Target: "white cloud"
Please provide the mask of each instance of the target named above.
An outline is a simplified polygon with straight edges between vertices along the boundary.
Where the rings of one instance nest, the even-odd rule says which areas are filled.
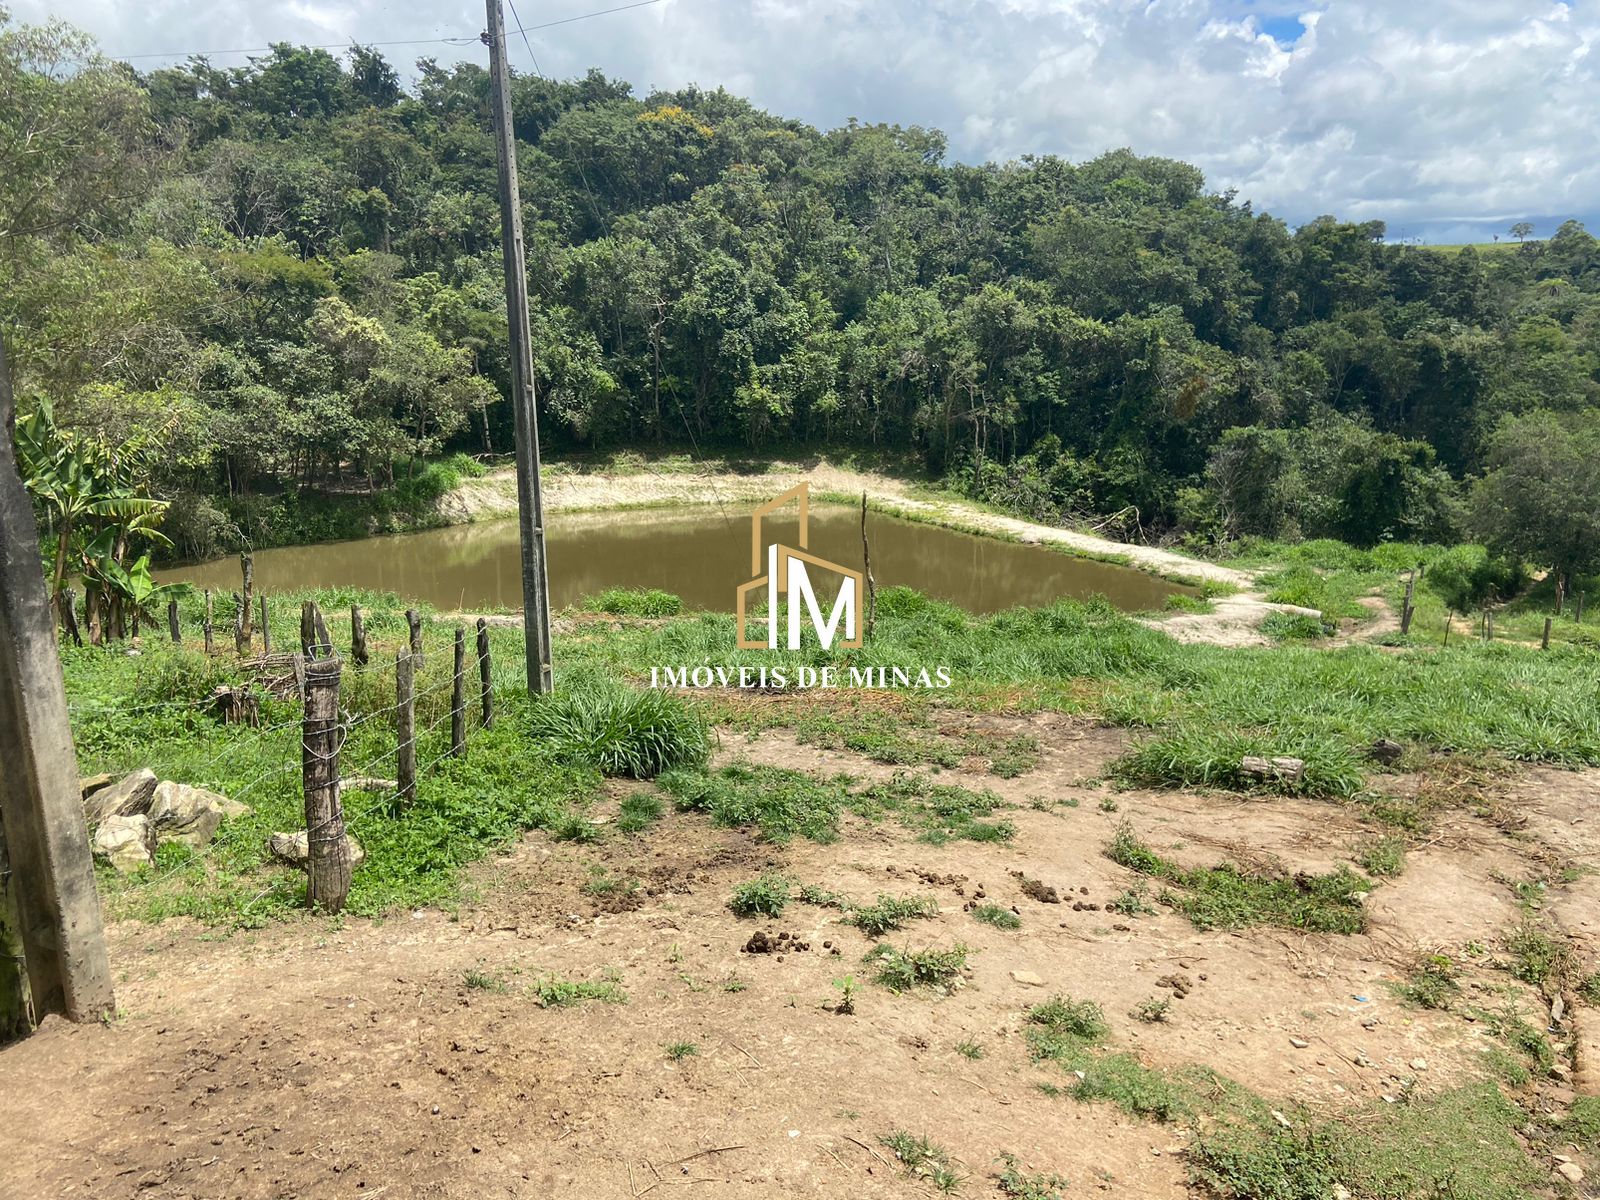
[[[1459,235],[1465,222],[1523,216],[1543,221],[1594,213],[1600,150],[1592,115],[1600,106],[1600,57],[1591,53],[1600,25],[1592,6],[1504,0],[1323,0],[1319,7],[1280,0],[664,0],[658,5],[531,33],[543,69],[566,76],[595,65],[639,88],[724,85],[775,112],[831,127],[849,117],[936,126],[949,132],[954,156],[970,161],[1052,151],[1078,160],[1121,145],[1195,162],[1216,188],[1233,187],[1257,205],[1297,222],[1328,211],[1354,219],[1385,218],[1395,234]],[[220,0],[208,6],[159,0],[137,7],[110,0],[13,0],[19,20],[39,20],[47,9],[97,35],[107,51],[126,54],[260,46],[268,41],[473,36],[484,22],[481,6],[444,0],[404,6],[369,0]],[[522,15],[533,24],[610,6],[616,0],[573,0],[536,10],[529,0]],[[441,46],[389,48],[390,58],[481,56],[481,48]],[[529,65],[515,38],[513,61]]]

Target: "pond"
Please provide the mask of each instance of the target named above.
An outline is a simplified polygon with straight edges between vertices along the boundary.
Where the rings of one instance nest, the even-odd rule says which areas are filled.
[[[689,608],[732,612],[736,586],[750,578],[751,530],[749,509],[709,507],[549,514],[547,544],[552,605],[558,611],[611,587],[657,588],[678,594]],[[1015,544],[870,512],[868,522],[874,576],[880,588],[901,584],[952,602],[973,613],[990,613],[1016,606],[1043,606],[1060,597],[1086,598],[1097,593],[1128,612],[1161,608],[1167,596],[1187,590],[1139,570],[1073,557],[1038,546]],[[497,521],[422,532],[256,552],[254,559],[256,588],[271,593],[309,587],[351,586],[393,593],[447,610],[521,607],[517,522]],[[810,514],[810,552],[848,567],[861,567],[860,511],[837,505],[814,505]],[[160,572],[160,578],[228,592],[241,586],[236,558]],[[768,539],[796,545],[793,512],[786,520],[768,519]]]

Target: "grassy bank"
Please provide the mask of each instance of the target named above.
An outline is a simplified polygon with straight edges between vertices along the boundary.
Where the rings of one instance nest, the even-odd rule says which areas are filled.
[[[582,710],[554,714],[550,700],[531,705],[520,685],[522,639],[516,626],[491,628],[500,716],[496,728],[475,734],[466,759],[448,759],[449,626],[432,625],[418,686],[419,761],[430,767],[422,798],[409,812],[381,796],[351,799],[349,823],[371,856],[357,874],[353,911],[371,915],[452,896],[462,866],[523,828],[546,827],[588,837],[581,813],[598,793],[602,771],[649,775],[680,760],[676,751],[654,752],[650,769],[629,769],[630,757],[685,710],[731,730],[786,724],[817,744],[849,746],[882,761],[935,770],[950,752],[926,731],[935,705],[979,711],[1049,709],[1086,715],[1139,731],[1134,747],[1111,768],[1127,784],[1275,790],[1342,799],[1360,794],[1369,768],[1365,751],[1379,737],[1401,742],[1412,756],[1443,753],[1574,764],[1600,763],[1600,655],[1574,645],[1543,652],[1506,643],[1384,649],[1356,644],[1332,652],[1298,645],[1238,650],[1180,644],[1101,603],[1070,602],[978,618],[901,588],[880,595],[877,630],[865,649],[844,653],[737,651],[731,617],[720,614],[638,617],[597,614],[570,618],[555,641],[559,700]],[[300,827],[298,701],[265,698],[260,730],[221,725],[205,708],[212,687],[242,680],[231,655],[211,658],[150,638],[138,658],[89,648],[64,653],[83,773],[151,767],[163,777],[211,787],[252,804],[252,816],[228,825],[215,848],[202,856],[168,848],[155,878],[108,879],[113,912],[151,916],[181,911],[222,922],[265,919],[301,903],[299,878],[289,873],[261,875],[267,833]],[[723,688],[659,703],[653,716],[613,702],[619,680],[645,687],[653,667],[784,668],[792,680],[801,668],[949,668],[949,690],[899,690],[888,708],[861,693],[797,696],[793,704],[751,706]],[[371,668],[346,670],[343,706],[352,716],[344,773],[392,777],[394,653],[404,639],[403,604],[394,597],[340,591],[316,593],[339,645],[348,644],[348,605],[363,604],[373,649]],[[1245,755],[1300,757],[1308,766],[1297,782],[1252,780],[1239,769]],[[800,790],[785,822],[808,828],[812,806],[860,805],[824,789]],[[278,599],[272,639],[278,648],[295,644],[299,595]],[[997,763],[1037,753],[1022,745],[996,749]],[[641,599],[652,614],[673,609],[658,595]],[[185,607],[186,628],[199,624],[196,600]]]

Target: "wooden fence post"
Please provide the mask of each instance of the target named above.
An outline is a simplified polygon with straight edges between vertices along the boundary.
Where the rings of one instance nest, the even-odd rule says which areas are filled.
[[[451,757],[461,757],[465,752],[465,638],[464,629],[459,623],[455,629],[454,644],[454,665],[451,718]]]
[[[305,601],[302,606],[301,629],[301,639],[303,652],[309,657],[332,657],[331,638],[319,607],[314,601]]]
[[[1443,645],[1447,647],[1451,625],[1453,618],[1452,614],[1447,613],[1447,619],[1444,634]]]
[[[92,1021],[114,1013],[115,1000],[83,807],[53,609],[40,566],[38,529],[31,499],[22,482],[14,451],[14,405],[3,347],[0,342],[0,714],[0,840],[4,840],[13,917],[0,908],[0,923],[14,931],[0,936],[0,943],[21,944],[34,1014],[60,1013],[75,1021]]]
[[[1553,619],[1547,615],[1544,622],[1543,631],[1541,642],[1541,650],[1549,650]]]
[[[268,617],[268,601],[265,592],[259,594],[258,600],[263,650],[263,657],[271,656],[271,646],[270,627]]]
[[[486,729],[492,728],[494,724],[494,700],[493,691],[491,653],[486,618],[479,617],[476,623],[476,646],[480,679],[481,711],[481,726]]]
[[[208,588],[205,592],[205,613],[203,625],[204,650],[207,655],[214,653],[213,595]]]
[[[1583,619],[1586,591],[1580,590],[1577,597],[1574,620],[1577,623],[1581,624]]]
[[[870,560],[870,549],[867,531],[867,493],[863,490],[861,505],[861,531],[863,550],[865,591],[865,618],[864,629],[867,636],[871,635],[875,626],[876,588]]]
[[[352,657],[358,667],[365,667],[370,662],[363,616],[359,605],[351,604],[351,615]]]
[[[240,630],[241,643],[238,648],[241,655],[249,654],[253,640],[253,556],[247,552],[241,552],[240,558],[242,577],[241,611],[242,619]]]
[[[415,609],[406,609],[405,616],[409,630],[409,645],[410,653],[416,658],[418,667],[423,664],[422,618]]]
[[[341,663],[332,656],[307,661],[302,756],[305,813],[308,838],[308,901],[311,906],[336,913],[343,909],[351,883],[351,862],[339,791],[339,753],[344,731],[339,720],[339,684]]]
[[[179,606],[177,600],[169,600],[167,613],[169,633],[171,640],[174,644],[181,644],[181,633],[179,617]]]
[[[1416,578],[1416,571],[1414,567],[1408,578],[1403,602],[1400,631],[1403,637],[1408,635],[1414,611],[1413,601]]]
[[[405,650],[398,650],[396,660],[397,702],[396,707],[397,749],[397,791],[402,804],[412,805],[416,798],[415,695],[414,678],[415,659]]]
[[[233,630],[236,652],[241,658],[247,655],[250,648],[250,640],[245,631],[245,610],[239,593],[232,593],[235,608],[233,623]]]
[[[76,614],[76,594],[74,589],[70,587],[65,587],[62,593],[62,605],[61,614],[64,620],[67,632],[72,638],[75,646],[81,647],[83,642]]]

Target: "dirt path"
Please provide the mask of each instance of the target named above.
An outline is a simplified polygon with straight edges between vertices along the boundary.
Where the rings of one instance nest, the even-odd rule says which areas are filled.
[[[1311,614],[1313,610],[1269,602],[1255,587],[1254,574],[1163,549],[1123,543],[1095,535],[999,515],[953,499],[928,499],[915,496],[909,482],[887,474],[850,470],[822,462],[808,468],[777,462],[761,473],[640,471],[636,472],[552,472],[546,484],[545,501],[548,511],[585,511],[671,505],[706,505],[743,506],[775,495],[809,479],[815,492],[855,495],[865,492],[876,509],[949,527],[987,533],[1031,544],[1052,545],[1077,555],[1122,560],[1141,569],[1176,578],[1214,582],[1242,589],[1237,594],[1216,598],[1211,612],[1178,614],[1146,621],[1181,641],[1237,646],[1270,644],[1258,628],[1270,611]],[[501,471],[465,482],[441,501],[443,512],[457,522],[514,517],[517,505],[514,471]]]
[[[1156,1068],[1208,1063],[1278,1104],[1331,1112],[1412,1090],[1425,1097],[1480,1075],[1489,1031],[1443,1012],[1403,1007],[1390,989],[1419,952],[1497,945],[1518,911],[1507,881],[1528,878],[1541,835],[1569,829],[1596,774],[1535,773],[1522,784],[1531,824],[1515,838],[1463,812],[1410,857],[1405,874],[1375,892],[1368,933],[1345,937],[1262,929],[1202,932],[1166,907],[1134,918],[1104,908],[1137,880],[1101,853],[1121,820],[1186,864],[1236,859],[1293,873],[1343,863],[1364,831],[1344,808],[1302,801],[1138,792],[1111,794],[1095,781],[1125,736],[1060,717],[951,717],[1000,738],[1031,731],[1047,748],[1037,768],[1011,781],[955,770],[944,778],[1000,791],[1017,831],[1014,842],[926,844],[895,824],[848,821],[837,843],[773,845],[672,812],[647,833],[578,846],[534,834],[477,869],[475,896],[457,912],[419,911],[380,922],[307,920],[220,937],[186,921],[114,927],[111,938],[122,1016],[106,1027],[47,1026],[0,1054],[0,1195],[183,1198],[663,1197],[730,1198],[930,1195],[927,1183],[907,1178],[878,1139],[902,1129],[948,1149],[973,1196],[989,1195],[996,1156],[1015,1153],[1030,1171],[1067,1175],[1071,1192],[1175,1200],[1186,1195],[1183,1134],[1102,1103],[1078,1103],[1040,1089],[1072,1083],[1060,1066],[1031,1060],[1024,1044],[1025,1010],[1058,990],[1104,1006],[1113,1046]],[[940,914],[888,940],[915,947],[964,943],[974,950],[964,987],[950,995],[894,994],[863,980],[868,939],[831,909],[794,905],[778,920],[739,920],[725,906],[732,886],[770,868],[865,902],[878,892],[935,896]],[[773,735],[729,741],[721,753],[812,770],[888,774],[879,764]],[[1546,896],[1546,908],[1575,930],[1600,928],[1591,874]],[[538,980],[606,981],[609,973],[628,1000],[541,1007]],[[1131,1014],[1177,973],[1191,986],[1166,1020],[1148,1025]],[[1020,931],[992,929],[962,910],[978,893],[1021,914]],[[810,944],[803,952],[742,954],[744,940],[761,927]],[[1054,886],[1066,902],[1046,904],[1022,892],[1014,871]],[[854,1017],[831,1011],[845,976],[862,982]],[[1465,986],[1504,986],[1508,977],[1477,964]],[[1600,863],[1586,840],[1564,852],[1577,865]],[[603,879],[637,880],[639,891],[604,894]],[[1537,1017],[1530,988],[1517,1001]]]

